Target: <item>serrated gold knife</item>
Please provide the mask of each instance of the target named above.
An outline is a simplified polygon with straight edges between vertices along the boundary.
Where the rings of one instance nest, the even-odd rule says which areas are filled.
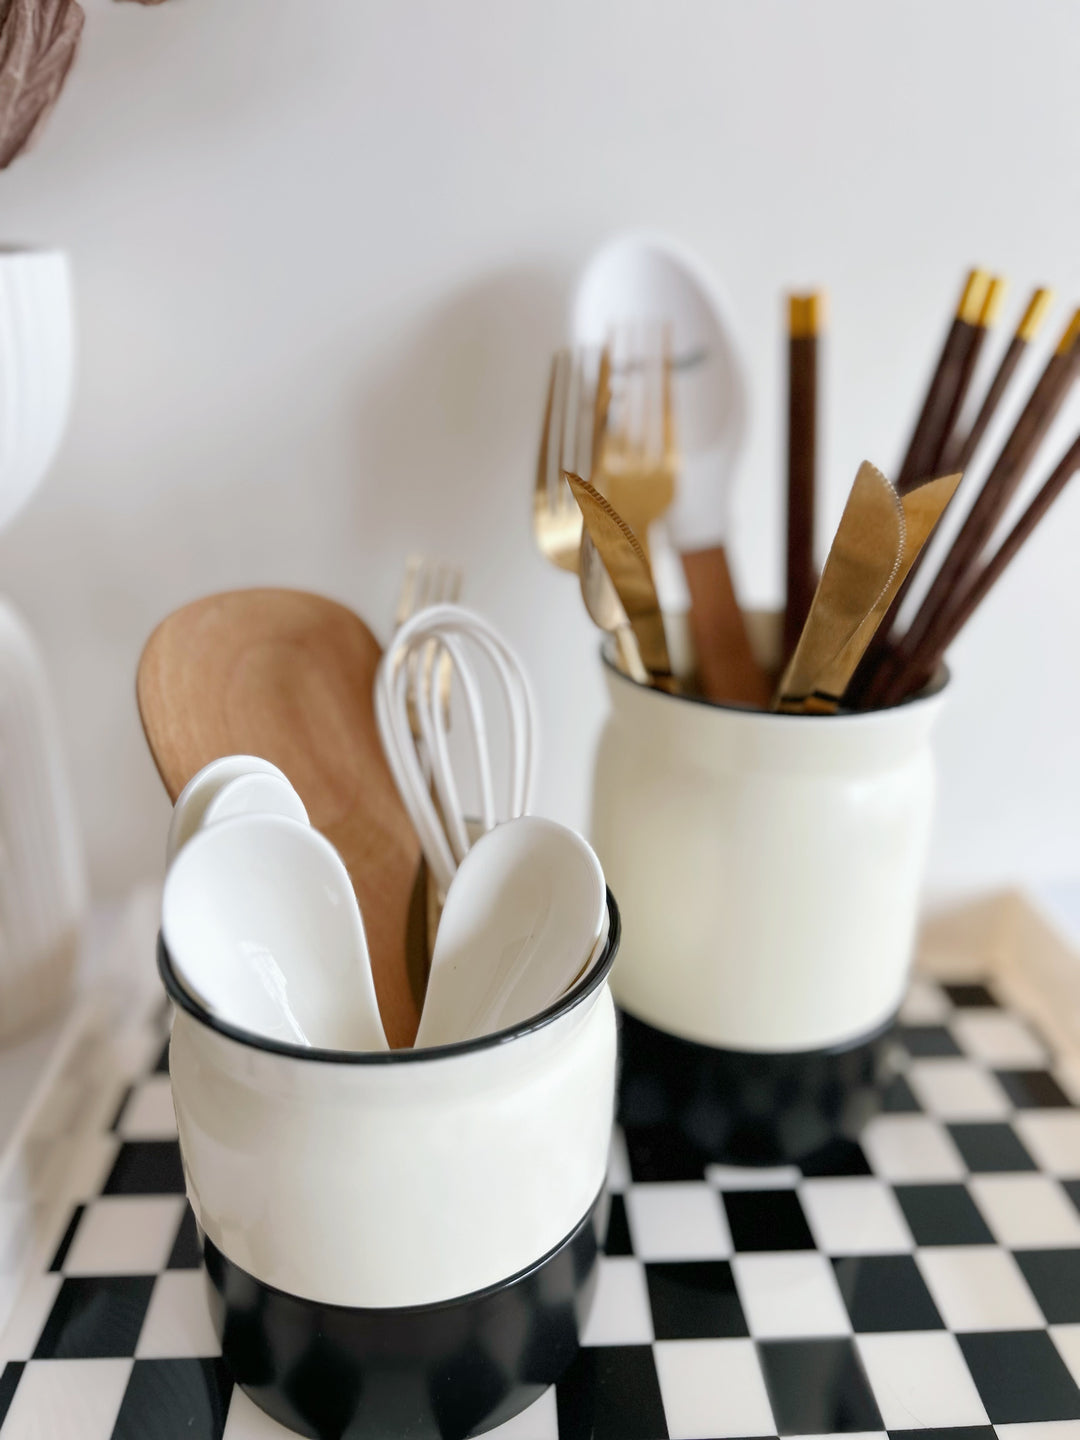
[[[838,711],[849,681],[896,595],[929,538],[961,478],[959,473],[930,479],[910,488],[904,496],[874,467],[865,461],[858,471],[796,649],[782,679],[772,708],[788,713],[830,714]]]
[[[778,686],[772,708],[787,713],[835,713],[842,695],[824,687],[842,654],[852,654],[860,645],[855,636],[865,634],[864,622],[888,592],[901,564],[905,535],[905,514],[895,487],[872,465],[865,461],[857,472],[798,641]]]
[[[674,692],[679,686],[672,674],[661,610],[648,558],[638,538],[622,518],[592,484],[569,472],[563,472],[582,512],[585,528],[610,578],[628,619],[650,682],[655,687]]]

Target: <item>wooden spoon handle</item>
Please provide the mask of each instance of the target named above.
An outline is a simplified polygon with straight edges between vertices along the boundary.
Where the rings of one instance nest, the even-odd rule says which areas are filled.
[[[767,709],[770,698],[770,685],[766,674],[754,658],[744,620],[735,592],[724,548],[716,547],[682,554],[682,562],[691,599],[690,622],[698,663],[699,678],[704,696],[714,701],[743,703]]]

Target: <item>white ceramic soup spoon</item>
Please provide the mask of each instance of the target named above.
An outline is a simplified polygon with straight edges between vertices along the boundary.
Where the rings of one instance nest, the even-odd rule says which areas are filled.
[[[373,1051],[387,1048],[376,999],[362,920],[350,878],[334,847],[316,830],[283,816],[259,815],[227,819],[198,831],[186,844],[167,873],[163,898],[162,934],[180,981],[208,1010],[234,1026],[280,1041],[335,1050]]]
[[[592,957],[606,918],[606,889],[600,863],[587,843],[573,831],[545,818],[525,816],[504,822],[476,840],[459,865],[448,891],[436,940],[416,1045],[422,1047],[453,1043],[511,1027],[546,1009],[580,976]]]
[[[284,776],[266,772],[251,772],[230,780],[221,787],[208,803],[202,817],[200,828],[242,815],[281,815],[305,825],[311,823],[302,801],[290,782]]]
[[[171,864],[182,847],[201,826],[207,809],[219,791],[235,779],[253,774],[272,775],[289,783],[281,770],[270,762],[255,755],[235,754],[223,756],[210,762],[195,773],[183,788],[175,803],[167,837],[167,864]]]

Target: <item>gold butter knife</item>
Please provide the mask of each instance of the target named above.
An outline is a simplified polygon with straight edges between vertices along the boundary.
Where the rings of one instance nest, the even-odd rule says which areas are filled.
[[[638,538],[618,513],[592,484],[569,472],[563,472],[581,510],[585,528],[612,582],[630,625],[651,684],[667,691],[676,692],[679,686],[672,673],[661,611],[649,561]]]
[[[857,667],[953,496],[962,477],[957,473],[922,481],[899,497],[904,519],[904,536],[900,562],[889,584],[831,667],[820,677],[816,688],[836,697],[842,697]]]
[[[906,520],[896,488],[872,465],[865,461],[858,470],[797,644],[774,696],[773,709],[789,713],[834,713],[842,696],[826,687],[843,654],[858,648],[857,635],[864,633],[866,620],[890,590],[903,558]]]

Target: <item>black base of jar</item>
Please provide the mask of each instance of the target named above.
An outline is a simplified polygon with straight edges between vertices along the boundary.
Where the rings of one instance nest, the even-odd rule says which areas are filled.
[[[530,1405],[566,1370],[578,1351],[580,1334],[595,1292],[598,1253],[608,1205],[604,1192],[573,1232],[535,1266],[497,1285],[458,1299],[428,1305],[384,1309],[335,1306],[296,1297],[264,1284],[232,1262],[206,1238],[204,1248],[211,1311],[225,1359],[236,1380],[258,1406],[282,1424],[314,1440],[382,1440],[391,1435],[414,1440],[464,1440],[499,1425]]]
[[[801,1052],[775,1053],[730,1051],[696,1043],[659,1030],[621,1011],[619,1118],[624,1127],[673,1127],[708,1160],[737,1164],[797,1163],[839,1138],[856,1138],[864,1123],[881,1108],[882,1091],[892,1075],[890,1038],[895,1016],[878,1028],[841,1046]]]

